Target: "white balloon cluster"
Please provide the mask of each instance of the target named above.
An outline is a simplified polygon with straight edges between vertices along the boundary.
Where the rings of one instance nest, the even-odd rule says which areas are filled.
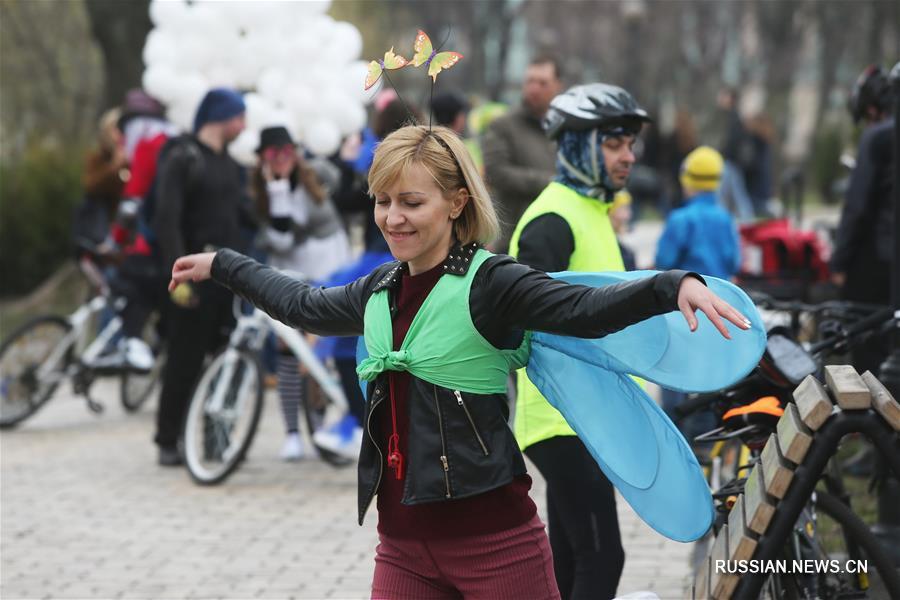
[[[371,101],[377,89],[363,90],[368,62],[359,60],[363,40],[357,28],[349,23],[336,21],[326,14],[331,0],[309,0],[293,2],[239,0],[231,2],[171,0],[152,0],[149,9],[154,28],[148,35],[143,51],[145,69],[142,82],[145,90],[167,104],[170,119],[179,126],[190,129],[196,109],[207,90],[221,85],[245,91],[247,129],[230,146],[232,156],[246,164],[253,163],[260,130],[271,125],[283,125],[314,154],[329,155],[338,149],[342,137],[363,129],[366,119],[364,104]]]

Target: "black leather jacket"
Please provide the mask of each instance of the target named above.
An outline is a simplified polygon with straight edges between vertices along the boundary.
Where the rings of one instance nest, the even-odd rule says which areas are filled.
[[[600,337],[650,317],[676,309],[678,288],[687,271],[671,271],[641,280],[599,288],[571,285],[525,266],[502,254],[487,259],[475,276],[470,293],[471,319],[480,333],[497,348],[514,348],[520,344],[525,330],[544,331],[580,337]],[[509,483],[515,476],[525,472],[525,464],[509,426],[506,399],[502,394],[478,395],[447,389],[412,376],[409,391],[409,455],[402,502],[408,505],[473,496]],[[212,278],[288,325],[323,335],[362,335],[364,308],[371,294],[382,289],[395,290],[407,265],[395,262],[378,267],[371,274],[343,287],[314,288],[232,251],[220,250],[213,261]],[[358,503],[360,523],[379,486],[384,467],[384,450],[378,442],[387,438],[376,430],[378,419],[372,418],[390,392],[385,373],[368,386],[365,430],[358,468]],[[447,276],[464,276],[476,245],[456,246],[451,250],[444,264]]]

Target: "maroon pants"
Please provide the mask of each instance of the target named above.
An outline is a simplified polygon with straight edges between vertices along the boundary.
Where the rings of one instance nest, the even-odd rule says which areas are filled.
[[[376,549],[374,578],[371,596],[373,600],[413,599],[417,600],[474,599],[506,599],[555,600],[560,598],[553,570],[553,562],[549,542],[540,519],[536,514],[530,521],[520,526],[498,533],[451,539],[430,541],[395,539],[379,534],[380,542]]]

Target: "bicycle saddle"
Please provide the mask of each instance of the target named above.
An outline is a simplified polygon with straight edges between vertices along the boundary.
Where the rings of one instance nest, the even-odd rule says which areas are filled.
[[[779,399],[774,396],[765,396],[749,404],[731,409],[723,415],[722,422],[725,428],[732,431],[751,425],[761,426],[767,430],[774,430],[778,421],[784,412]]]

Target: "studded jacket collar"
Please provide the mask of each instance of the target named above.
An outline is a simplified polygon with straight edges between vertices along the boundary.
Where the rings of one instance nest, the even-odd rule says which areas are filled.
[[[452,246],[443,264],[443,270],[447,274],[462,276],[467,274],[474,254],[482,245],[475,242],[463,245],[456,243]],[[390,269],[372,289],[372,293],[385,289],[395,289],[404,273],[408,273],[409,268],[407,263],[398,263]]]

